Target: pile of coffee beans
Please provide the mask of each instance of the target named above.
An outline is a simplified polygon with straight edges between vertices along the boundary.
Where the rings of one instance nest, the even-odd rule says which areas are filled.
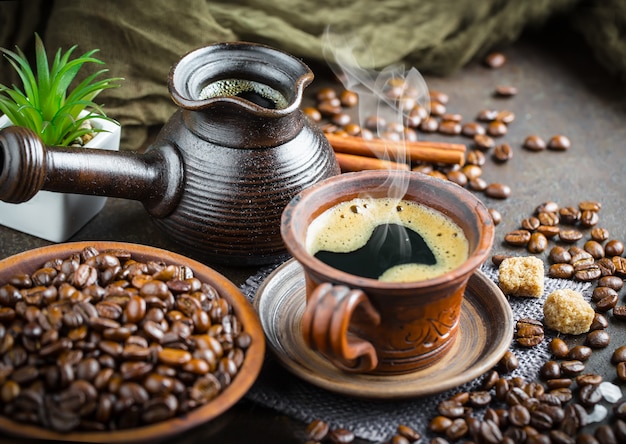
[[[160,422],[186,413],[215,399],[234,379],[243,363],[252,339],[233,312],[232,306],[210,285],[197,279],[188,267],[152,261],[142,262],[134,259],[129,252],[120,250],[101,251],[86,247],[82,252],[47,262],[30,274],[16,274],[0,287],[0,414],[15,421],[32,424],[60,432],[116,430]]]

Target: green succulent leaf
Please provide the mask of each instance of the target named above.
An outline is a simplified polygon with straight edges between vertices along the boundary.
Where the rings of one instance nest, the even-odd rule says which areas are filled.
[[[13,51],[0,47],[1,52],[15,70],[22,83],[21,88],[16,85],[7,86],[0,84],[0,111],[6,115],[14,125],[27,127],[38,133],[45,144],[65,146],[70,144],[77,138],[91,132],[100,132],[100,130],[81,127],[83,121],[96,118],[114,121],[106,116],[101,106],[92,101],[104,89],[119,87],[122,78],[99,78],[109,71],[102,69],[88,76],[72,88],[77,75],[85,64],[104,65],[102,61],[94,57],[97,49],[90,50],[75,58],[70,58],[78,46],[73,46],[64,52],[60,48],[55,52],[51,65],[44,45],[39,35],[35,34],[35,73],[23,51],[19,48]],[[80,117],[82,111],[88,111],[88,115]]]

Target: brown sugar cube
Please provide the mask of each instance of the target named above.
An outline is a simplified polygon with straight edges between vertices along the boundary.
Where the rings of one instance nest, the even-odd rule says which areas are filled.
[[[503,260],[499,267],[499,285],[502,291],[507,295],[527,297],[539,298],[543,295],[544,287],[544,265],[542,260],[533,256],[528,256],[524,257],[510,257]]]
[[[595,311],[579,292],[569,289],[560,289],[554,291],[547,296],[543,306],[544,320],[547,327],[562,333],[576,335],[588,332],[594,319]]]

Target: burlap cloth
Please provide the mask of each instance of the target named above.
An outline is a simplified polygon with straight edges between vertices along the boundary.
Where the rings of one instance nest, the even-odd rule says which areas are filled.
[[[399,424],[409,425],[426,437],[431,435],[428,429],[428,422],[437,415],[436,407],[438,402],[455,393],[480,388],[484,377],[479,377],[457,388],[435,395],[406,400],[383,401],[379,400],[365,400],[331,392],[313,385],[293,375],[281,367],[269,351],[262,370],[258,379],[246,396],[248,399],[307,423],[315,419],[326,420],[333,428],[342,427],[351,430],[360,438],[376,442],[381,442],[392,437]],[[555,289],[570,288],[580,292],[589,300],[591,295],[591,284],[546,277],[543,296],[537,299],[513,297],[509,298],[515,320],[526,317],[543,320],[542,306],[546,296]],[[524,348],[511,344],[510,350],[516,354],[520,363],[519,368],[505,376],[509,377],[519,376],[529,380],[537,379],[540,368],[551,356],[547,346],[556,333],[547,329],[544,341],[536,347]],[[259,286],[275,267],[268,267],[248,279],[241,289],[248,298],[252,301]],[[481,270],[497,284],[497,269],[490,263],[485,263]]]
[[[21,0],[16,1],[0,1],[0,46],[10,48],[19,45],[24,51],[32,53],[34,31],[39,31],[49,51],[78,44],[77,54],[99,47],[99,57],[106,62],[112,76],[126,78],[122,88],[103,92],[99,97],[109,115],[123,124],[121,149],[136,150],[145,143],[149,127],[163,125],[175,109],[165,86],[169,69],[185,53],[197,47],[219,41],[245,40],[269,44],[306,59],[324,61],[322,44],[324,31],[329,26],[334,32],[358,38],[364,45],[356,50],[357,61],[364,67],[379,68],[398,62],[413,66],[423,73],[443,75],[450,74],[470,61],[513,42],[526,30],[550,25],[550,18],[557,16],[584,35],[603,67],[626,79],[626,43],[621,34],[626,27],[626,2],[622,0],[363,0],[110,0],[96,3],[92,0]],[[17,80],[5,60],[0,57],[0,84]]]

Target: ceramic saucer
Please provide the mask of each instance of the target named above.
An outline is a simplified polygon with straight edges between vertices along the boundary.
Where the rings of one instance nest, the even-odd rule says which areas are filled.
[[[429,367],[409,374],[388,376],[346,373],[333,366],[330,362],[307,347],[303,339],[301,329],[301,319],[305,304],[304,274],[300,264],[293,258],[272,272],[260,286],[255,296],[254,305],[258,313],[270,348],[280,363],[297,376],[313,384],[333,392],[365,398],[394,399],[431,395],[453,388],[480,376],[489,370],[498,362],[510,345],[514,329],[513,315],[508,302],[498,287],[479,270],[469,280],[461,312],[460,331],[450,351],[438,362]]]

